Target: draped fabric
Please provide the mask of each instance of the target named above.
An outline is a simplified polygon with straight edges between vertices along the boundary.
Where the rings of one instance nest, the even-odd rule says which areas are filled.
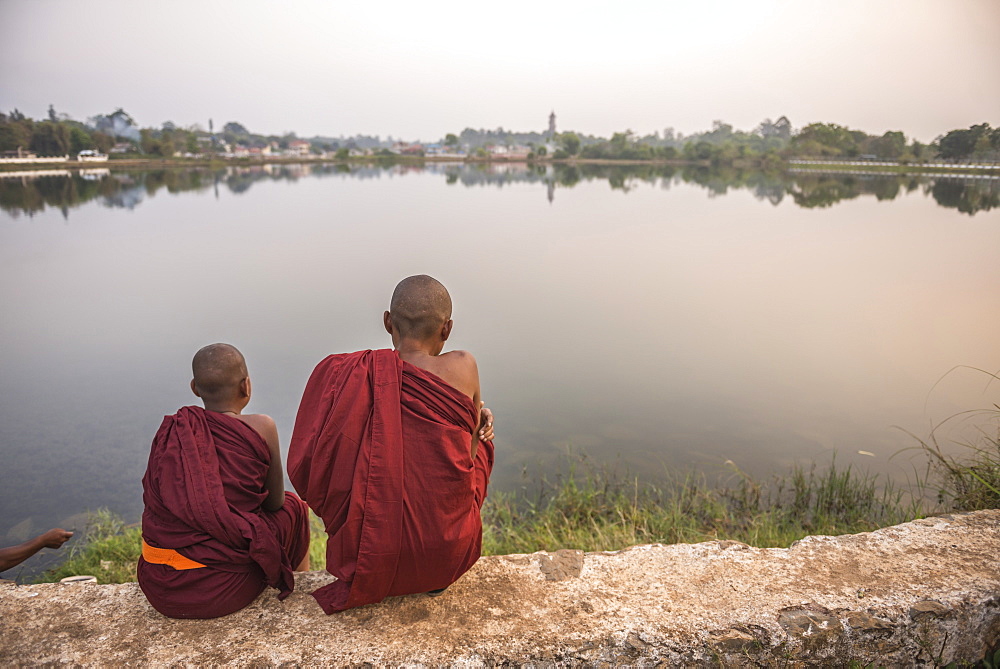
[[[174,415],[165,417],[153,441],[143,485],[144,510],[142,520],[143,539],[154,548],[174,550],[206,568],[181,571],[140,560],[138,571],[140,585],[155,608],[174,617],[216,617],[234,606],[233,597],[252,600],[267,584],[278,589],[281,600],[293,590],[293,560],[301,560],[308,545],[306,510],[299,499],[289,492],[282,510],[271,514],[260,507],[267,495],[264,483],[270,463],[270,452],[264,439],[252,428],[235,417],[194,407],[184,407]]]
[[[396,352],[389,349],[332,355],[318,364],[305,388],[289,449],[288,472],[295,489],[324,522],[328,535],[327,570],[339,580],[312,593],[327,613],[380,601],[387,597],[445,588],[455,581],[479,559],[482,540],[481,511],[493,462],[493,443],[481,441],[474,461],[469,449],[479,416],[472,399],[431,373],[400,360]]]

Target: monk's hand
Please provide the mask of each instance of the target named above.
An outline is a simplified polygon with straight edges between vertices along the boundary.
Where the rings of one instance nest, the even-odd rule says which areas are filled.
[[[479,439],[483,441],[492,441],[494,437],[493,422],[494,424],[494,417],[490,409],[485,407],[483,402],[481,402],[481,407],[479,431]]]
[[[59,548],[73,536],[73,532],[58,528],[54,528],[44,533],[40,538],[41,542],[44,547],[53,548]]]

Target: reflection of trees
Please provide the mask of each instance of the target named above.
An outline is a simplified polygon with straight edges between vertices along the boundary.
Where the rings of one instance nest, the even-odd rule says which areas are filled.
[[[912,178],[895,175],[861,175],[851,174],[845,175],[800,173],[795,176],[794,184],[789,188],[789,193],[798,205],[807,208],[818,208],[827,207],[846,199],[853,199],[863,195],[874,195],[878,201],[896,199],[905,185],[908,192],[912,190]]]
[[[754,170],[729,166],[722,166],[715,168],[696,166],[688,166],[683,169],[681,176],[684,182],[696,184],[705,187],[712,195],[724,195],[731,189],[745,189],[752,192],[760,199],[765,199],[775,204],[779,203],[788,189],[787,177],[783,173]]]
[[[842,200],[856,198],[861,194],[858,180],[850,176],[842,177],[816,176],[805,176],[796,180],[794,184],[789,187],[788,191],[796,204],[805,208],[819,208],[828,207]]]
[[[893,200],[898,196],[902,185],[902,179],[876,179],[872,185],[872,191],[878,201]]]
[[[59,208],[66,217],[70,209],[95,199],[106,207],[131,209],[163,190],[173,194],[204,191],[224,185],[234,196],[245,192],[260,181],[296,181],[302,178],[376,179],[400,177],[410,174],[441,175],[447,184],[500,188],[516,182],[543,185],[551,202],[557,189],[574,187],[583,182],[606,182],[614,190],[625,193],[644,185],[666,187],[682,182],[706,189],[711,196],[722,196],[733,190],[747,190],[756,198],[777,205],[788,195],[796,205],[807,208],[828,207],[838,202],[867,195],[880,200],[891,200],[922,187],[939,205],[970,214],[1000,207],[1000,181],[993,179],[936,178],[907,175],[843,174],[798,171],[790,173],[727,167],[653,165],[537,164],[510,163],[461,165],[437,163],[418,164],[396,163],[384,167],[377,164],[285,165],[260,165],[207,169],[167,169],[106,173],[102,176],[83,175],[0,178],[0,208],[14,215],[33,215],[50,207]]]
[[[979,211],[987,211],[1000,206],[1000,181],[994,179],[986,180],[976,180],[981,183],[972,183],[958,179],[938,179],[930,186],[930,192],[935,201],[942,206],[957,209],[961,212],[972,215]]]
[[[16,217],[21,214],[33,215],[48,207],[59,208],[64,216],[68,216],[68,210],[103,194],[102,182],[78,178],[73,178],[62,176],[43,176],[35,178],[13,179],[0,179],[0,208]]]
[[[543,166],[533,166],[520,163],[475,163],[470,165],[449,165],[443,168],[447,183],[460,183],[465,186],[492,186],[501,188],[512,183],[544,183],[549,177],[548,170]]]
[[[161,190],[174,194],[207,190],[219,183],[226,184],[233,194],[243,193],[259,180],[280,180],[293,181],[311,174],[344,174],[342,166],[267,165],[216,170],[206,169],[165,169],[109,173],[96,177],[81,172],[69,175],[16,178],[0,178],[0,208],[16,216],[22,214],[32,215],[49,207],[60,208],[66,217],[70,209],[97,198],[105,207],[132,209]],[[378,177],[383,171],[379,168],[370,168],[359,174],[348,173],[359,178]]]

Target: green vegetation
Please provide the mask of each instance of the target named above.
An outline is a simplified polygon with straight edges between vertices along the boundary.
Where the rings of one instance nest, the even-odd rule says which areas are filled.
[[[98,114],[83,122],[74,120],[65,114],[58,114],[50,104],[48,119],[37,121],[29,118],[16,109],[8,114],[0,113],[0,152],[15,151],[33,152],[40,157],[74,155],[83,149],[95,149],[104,153],[114,150],[120,156],[134,158],[212,157],[223,153],[236,144],[251,149],[286,150],[297,137],[293,132],[280,135],[263,135],[250,133],[241,123],[228,122],[219,135],[213,131],[211,120],[208,132],[196,125],[183,128],[169,121],[165,122],[158,128],[141,128],[130,114],[120,108],[109,114]],[[309,143],[312,149],[336,150],[340,144],[317,139]],[[358,138],[362,143],[368,138]]]
[[[710,482],[702,474],[669,474],[654,485],[591,463],[586,455],[566,454],[564,472],[551,480],[543,477],[529,482],[517,492],[492,492],[483,508],[484,533],[483,554],[491,555],[575,548],[590,551],[613,550],[646,543],[691,543],[712,540],[734,540],[760,547],[784,547],[807,535],[833,535],[869,531],[939,512],[1000,508],[1000,404],[987,409],[962,412],[936,424],[926,440],[911,434],[918,444],[911,448],[925,457],[926,469],[908,488],[900,488],[878,476],[838,466],[834,458],[826,468],[796,466],[765,481],[755,480],[734,466],[726,480]],[[89,574],[106,584],[133,581],[142,538],[138,524],[127,525],[116,515],[104,508],[92,514],[82,538],[67,546],[65,563],[41,577],[40,582],[57,581],[66,576]],[[326,536],[322,521],[310,512],[310,559],[313,570],[325,565]],[[959,455],[946,454],[939,443],[945,439],[964,448]],[[961,366],[987,376],[989,383],[1000,382],[998,374]]]
[[[311,569],[316,570],[321,570],[325,564],[326,560],[326,550],[327,536],[323,522],[312,510],[309,511],[310,525],[310,541],[309,554]]]
[[[60,567],[44,573],[37,582],[56,582],[65,577],[77,575],[93,575],[102,583],[121,583],[135,581],[135,569],[141,550],[141,531],[138,524],[126,525],[120,516],[104,508],[90,515],[87,527],[82,537],[76,538],[62,549],[67,552],[66,558]]]
[[[644,543],[693,543],[710,540],[734,540],[760,547],[784,547],[809,534],[832,535],[868,531],[922,516],[920,499],[881,480],[876,476],[837,467],[834,461],[825,469],[795,467],[788,473],[760,483],[735,469],[735,483],[712,485],[703,476],[689,475],[674,477],[656,486],[594,467],[582,456],[571,466],[567,475],[552,482],[542,480],[534,492],[492,494],[484,510],[484,554],[521,553],[570,547],[591,551],[613,550]]]
[[[920,189],[942,207],[953,208],[970,215],[1000,207],[1000,181],[993,179],[955,179],[923,176],[911,169],[897,173],[839,174],[835,168],[783,170],[749,168],[724,165],[715,166],[659,164],[557,163],[550,166],[534,163],[521,170],[509,170],[497,175],[482,164],[451,167],[444,172],[449,184],[460,183],[466,186],[527,182],[569,189],[584,181],[605,180],[612,189],[627,193],[642,182],[654,186],[676,180],[701,187],[722,196],[732,189],[745,190],[776,205],[788,197],[802,208],[828,207],[844,200],[870,196],[889,201]],[[172,193],[224,188],[239,194],[261,181],[288,180],[350,173],[363,178],[395,164],[419,164],[420,159],[388,153],[364,161],[346,160],[333,164],[318,163],[307,165],[283,164],[264,170],[252,165],[231,164],[221,168],[213,164],[180,168],[139,168],[119,171],[98,177],[76,173],[69,176],[43,176],[22,180],[0,179],[0,208],[15,217],[57,208],[68,218],[69,210],[96,199],[108,207],[131,207],[162,190]]]
[[[766,119],[752,131],[740,131],[721,121],[715,121],[711,130],[685,137],[668,128],[664,133],[638,137],[630,130],[613,134],[610,140],[587,138],[579,150],[580,159],[603,160],[683,161],[723,165],[753,165],[765,167],[776,166],[791,158],[846,159],[862,158],[913,163],[939,158],[950,159],[1000,160],[1000,129],[991,129],[987,122],[965,130],[952,130],[928,146],[915,140],[908,142],[902,131],[888,131],[880,135],[870,135],[865,132],[830,123],[811,123],[795,132],[785,116],[776,121]],[[564,143],[563,138],[574,133],[564,133],[558,137],[565,159],[578,153]]]
[[[927,455],[927,473],[909,488],[899,488],[878,476],[838,466],[834,460],[826,468],[795,466],[787,473],[759,482],[734,467],[727,481],[711,482],[699,474],[671,475],[658,484],[642,483],[636,478],[593,465],[585,456],[567,456],[566,472],[552,480],[541,478],[517,492],[492,492],[484,508],[484,555],[576,548],[589,551],[614,550],[645,543],[691,543],[712,540],[734,540],[760,547],[784,547],[809,534],[833,535],[868,531],[921,517],[930,512],[1000,508],[1000,406],[984,412],[969,412],[945,421],[917,448]],[[95,575],[102,584],[133,581],[140,550],[140,529],[105,509],[92,514],[82,540],[69,546],[66,562],[40,579],[43,583],[78,574]],[[952,420],[985,415],[995,434],[979,428],[979,439],[968,443],[964,458],[943,454],[935,433]],[[326,537],[321,520],[311,514],[311,568],[321,570],[325,562]],[[929,507],[928,494],[937,494],[936,506]]]
[[[991,410],[966,412],[952,417],[935,427],[927,441],[918,438],[919,448],[928,457],[928,479],[933,480],[938,504],[959,511],[966,511],[987,508],[1000,508],[1000,404]],[[937,433],[954,421],[983,416],[992,417],[994,432],[990,434],[977,427],[978,438],[974,441],[957,442],[966,448],[964,457],[960,458],[942,452]]]
[[[938,149],[942,158],[950,159],[979,158],[996,159],[1000,158],[1000,127],[991,129],[988,123],[970,126],[968,130],[951,130],[937,141]]]
[[[710,130],[686,136],[669,127],[641,137],[628,129],[605,138],[574,132],[515,132],[502,127],[492,130],[466,128],[460,134],[448,133],[440,142],[452,151],[461,150],[476,158],[490,158],[484,147],[521,145],[530,148],[532,161],[551,154],[555,160],[681,161],[723,165],[779,166],[788,158],[862,158],[917,163],[933,159],[1000,161],[1000,130],[985,123],[946,132],[929,145],[907,139],[899,129],[873,135],[833,123],[810,123],[796,131],[786,116],[764,120],[750,131],[737,130],[721,120],[714,121]],[[257,134],[234,120],[224,124],[220,133],[215,132],[210,119],[208,132],[196,124],[183,128],[169,121],[158,127],[140,128],[133,117],[120,108],[109,114],[98,114],[81,123],[49,106],[48,119],[32,120],[16,109],[6,114],[0,112],[0,152],[23,150],[45,157],[74,154],[84,149],[113,150],[130,158],[218,157],[224,154],[263,159],[287,150],[299,139],[293,132],[277,135]],[[375,154],[394,145],[397,139],[358,135],[351,137],[314,137],[308,140],[310,152],[317,154],[339,152],[337,160],[346,160],[351,150],[360,149]]]

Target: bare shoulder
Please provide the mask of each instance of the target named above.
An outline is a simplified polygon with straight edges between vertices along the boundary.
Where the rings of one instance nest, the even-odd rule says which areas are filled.
[[[456,350],[436,356],[438,370],[432,370],[455,387],[471,397],[475,398],[479,390],[479,377],[478,368],[475,358],[470,352],[462,350]]]
[[[264,439],[270,443],[272,439],[277,440],[277,429],[275,421],[269,415],[263,414],[243,414],[238,416],[238,418],[258,432]]]
[[[464,350],[456,350],[440,354],[437,357],[443,361],[447,361],[447,364],[458,367],[465,366],[463,367],[475,368],[477,364],[475,358],[472,353]]]

